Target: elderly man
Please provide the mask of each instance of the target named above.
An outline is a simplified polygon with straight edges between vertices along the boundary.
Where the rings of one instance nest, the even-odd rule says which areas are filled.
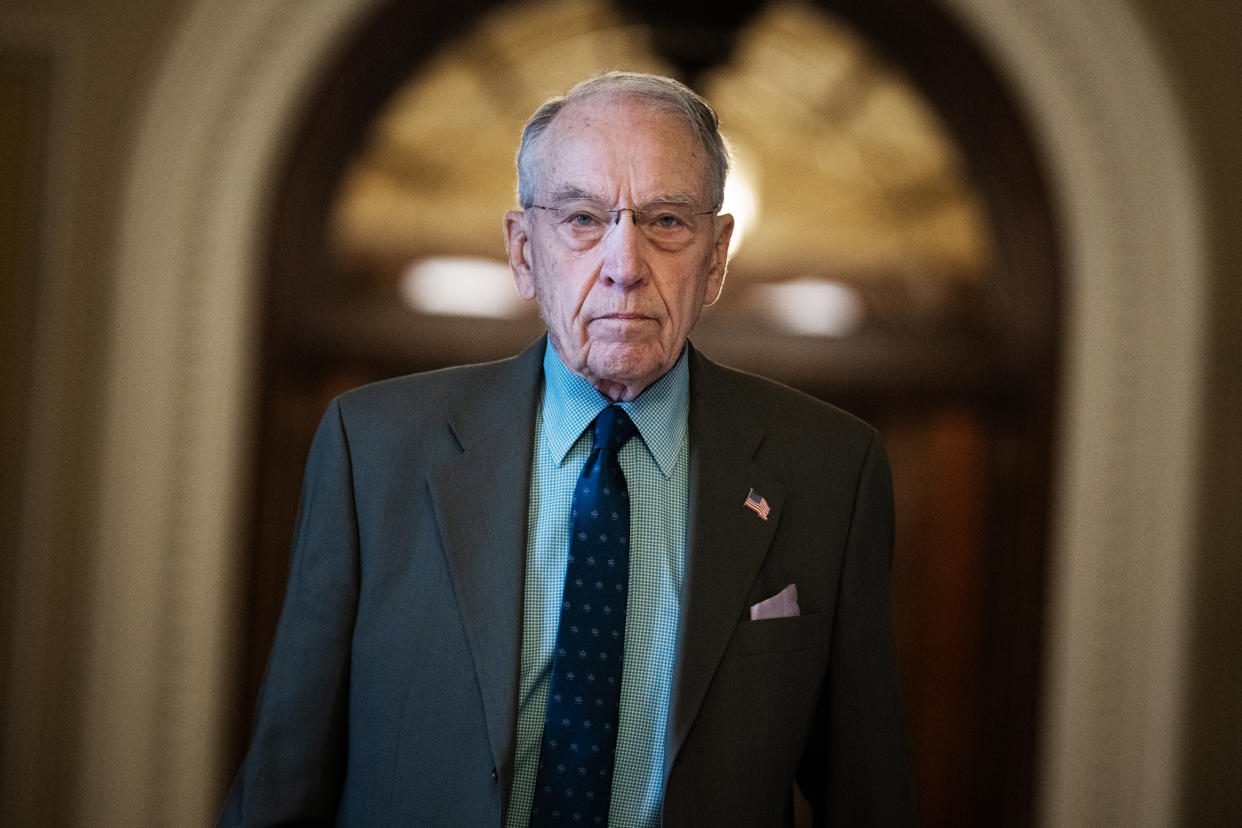
[[[540,108],[526,126],[518,156],[520,204],[504,221],[506,249],[520,295],[538,302],[549,336],[511,360],[396,379],[344,394],[326,412],[309,459],[289,587],[248,755],[235,783],[220,824],[719,826],[790,825],[795,783],[809,801],[818,823],[847,826],[911,824],[915,810],[892,649],[888,584],[893,525],[890,473],[881,443],[870,426],[790,389],[715,365],[686,341],[700,313],[721,292],[733,219],[719,212],[728,162],[713,110],[682,84],[657,76],[611,73],[587,80]]]

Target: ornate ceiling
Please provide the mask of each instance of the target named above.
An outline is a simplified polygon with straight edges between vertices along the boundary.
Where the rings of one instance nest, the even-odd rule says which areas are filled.
[[[871,312],[915,318],[940,316],[962,291],[986,276],[990,266],[988,232],[980,199],[973,191],[952,138],[916,89],[851,29],[803,1],[768,3],[739,30],[730,60],[701,76],[695,84],[717,109],[736,158],[737,182],[754,207],[726,204],[744,224],[719,313],[743,313],[762,304],[764,283],[828,281],[860,292]],[[501,217],[515,202],[513,156],[524,119],[543,101],[590,74],[611,68],[674,73],[654,52],[650,28],[626,19],[602,0],[552,0],[507,5],[483,17],[462,37],[443,48],[405,83],[373,126],[368,144],[347,173],[333,220],[334,241],[349,273],[391,284],[414,263],[437,256],[471,256],[503,262]]]

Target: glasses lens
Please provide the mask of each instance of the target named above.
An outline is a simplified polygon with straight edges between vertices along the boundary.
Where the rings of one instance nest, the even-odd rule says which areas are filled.
[[[580,243],[598,241],[615,225],[627,220],[633,222],[647,238],[664,246],[674,247],[686,244],[690,241],[709,214],[684,204],[653,204],[638,208],[613,208],[586,201],[574,201],[541,208],[549,212],[559,232],[573,242]]]

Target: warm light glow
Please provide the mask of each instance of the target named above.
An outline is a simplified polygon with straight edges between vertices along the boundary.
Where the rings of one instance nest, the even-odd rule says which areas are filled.
[[[848,286],[840,283],[818,278],[807,278],[787,282],[757,286],[753,291],[756,305],[764,311],[776,322],[794,334],[830,337],[844,337],[857,330],[865,317],[864,303],[858,293]]]
[[[744,236],[758,223],[760,203],[758,199],[756,182],[753,173],[746,164],[738,160],[736,144],[731,145],[734,162],[726,184],[721,212],[733,215],[735,223],[729,247],[729,257],[735,256]]]
[[[466,257],[433,257],[414,262],[400,279],[399,292],[404,302],[415,310],[428,314],[496,318],[515,318],[523,315],[526,303],[517,295],[509,265],[494,260]]]

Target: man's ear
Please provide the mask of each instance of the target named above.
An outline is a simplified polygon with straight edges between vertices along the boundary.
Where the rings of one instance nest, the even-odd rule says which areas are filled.
[[[508,259],[519,295],[529,301],[535,297],[535,288],[530,251],[530,240],[527,229],[525,212],[517,210],[506,211],[504,222],[505,245]]]
[[[726,273],[729,244],[734,228],[734,217],[730,214],[723,214],[718,217],[717,235],[714,241],[711,262],[704,297],[704,305],[709,306],[715,303],[720,297],[723,287]]]

